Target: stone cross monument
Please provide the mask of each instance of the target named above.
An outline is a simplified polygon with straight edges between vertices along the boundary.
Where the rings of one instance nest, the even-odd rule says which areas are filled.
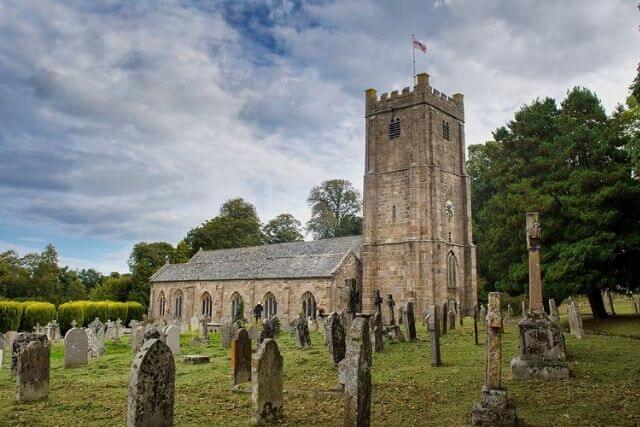
[[[538,312],[543,311],[541,274],[540,265],[540,245],[541,229],[539,220],[539,216],[537,212],[527,212],[526,217],[527,247],[529,255],[529,294],[530,310]]]

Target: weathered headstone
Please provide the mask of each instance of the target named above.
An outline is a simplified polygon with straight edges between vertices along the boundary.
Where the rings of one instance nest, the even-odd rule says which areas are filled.
[[[522,300],[521,303],[521,314],[523,319],[526,318],[526,304],[524,300]]]
[[[231,322],[229,319],[225,319],[221,322],[220,331],[220,337],[221,345],[225,348],[229,348],[232,340],[235,336],[237,332],[238,328],[236,324]]]
[[[485,371],[485,383],[483,387],[483,400],[474,406],[472,412],[472,426],[517,426],[517,420],[515,408],[508,402],[506,390],[501,387],[501,346],[502,320],[500,304],[500,293],[492,292],[489,295],[489,314],[487,324]]]
[[[403,325],[404,317],[404,307],[401,305],[398,309],[398,323],[399,325]]]
[[[578,304],[572,300],[569,305],[568,309],[569,319],[570,332],[575,338],[580,339],[584,339],[584,332],[581,314]]]
[[[513,317],[513,313],[512,308],[510,304],[508,304],[507,307],[507,315],[506,313],[507,320],[511,319]]]
[[[164,342],[163,335],[156,327],[149,325],[145,328],[145,332],[143,334],[143,343],[149,340],[153,339],[157,339]]]
[[[439,339],[440,335],[439,318],[440,320],[439,311],[439,307],[436,305],[431,305],[428,312],[429,318],[428,326],[429,332],[430,341],[431,359],[431,366],[440,366],[441,364],[440,342]]]
[[[115,342],[119,342],[121,337],[123,328],[121,319],[118,318],[115,323],[114,331],[114,335],[112,339]]]
[[[88,362],[88,339],[87,332],[81,328],[73,327],[67,331],[64,340],[64,364],[65,368],[86,366]]]
[[[388,294],[388,298],[389,316],[389,325],[394,325],[396,324],[395,319],[394,306],[395,308],[395,301],[393,300],[393,296],[392,294]]]
[[[258,331],[256,326],[255,323],[251,322],[247,330],[248,335],[251,342],[253,342],[257,340],[258,336]]]
[[[607,298],[610,306],[611,315],[616,316],[616,314],[614,306],[612,294],[610,290],[608,288],[606,291]]]
[[[209,355],[189,354],[191,355],[186,355],[182,356],[182,361],[185,363],[193,365],[210,363],[210,357]]]
[[[96,358],[101,356],[105,353],[104,338],[105,328],[103,323],[96,317],[95,320],[89,324],[87,329],[88,345],[88,356],[91,358]]]
[[[144,343],[144,337],[145,329],[142,325],[138,325],[131,328],[131,342],[132,350],[134,354],[138,353]]]
[[[108,319],[105,325],[106,328],[105,333],[105,339],[107,339],[111,340],[114,338],[115,334],[115,322]]]
[[[0,334],[0,368],[2,368],[4,355],[5,341],[5,336],[1,331]]]
[[[454,310],[452,308],[448,313],[448,325],[447,325],[450,330],[455,330],[456,328],[456,315]]]
[[[128,405],[127,426],[173,426],[175,382],[175,364],[173,356],[168,346],[159,339],[151,339],[146,341],[134,359],[130,375]]]
[[[15,331],[8,331],[4,334],[5,342],[4,348],[9,354],[12,353],[13,346],[13,343],[19,332]]]
[[[298,347],[302,349],[307,348],[311,346],[311,341],[310,334],[307,321],[305,317],[300,315],[296,318],[295,325],[295,336]]]
[[[479,315],[478,305],[474,306],[473,318],[474,336],[474,343],[475,345],[479,345],[478,329],[478,318],[480,314]]]
[[[277,334],[275,330],[276,326],[273,321],[274,317],[263,322],[262,329],[258,336],[258,344],[261,344],[265,339],[270,338],[276,339],[275,338]]]
[[[446,335],[447,330],[448,316],[449,309],[448,311],[448,306],[447,302],[444,302],[443,304],[441,316],[442,316],[442,336]]]
[[[458,302],[457,305],[457,313],[459,322],[459,326],[463,326],[464,317],[464,313],[462,304]]]
[[[480,310],[480,321],[484,324],[486,324],[486,309],[484,305],[481,305]]]
[[[181,355],[181,345],[180,341],[181,335],[181,330],[180,326],[174,325],[170,325],[165,328],[164,333],[165,339],[164,341],[170,349],[173,355]]]
[[[414,304],[410,301],[405,304],[403,312],[404,321],[403,324],[405,328],[407,340],[412,341],[416,340],[417,337],[415,323],[415,318],[413,305]]]
[[[344,426],[369,426],[371,411],[371,372],[372,352],[368,321],[367,317],[358,316],[353,320],[346,357],[340,364],[340,372],[344,385]]]
[[[21,403],[35,401],[43,399],[47,397],[49,393],[50,367],[50,340],[43,334],[24,333],[19,335],[14,342],[15,369],[17,385],[17,400]]]
[[[241,327],[237,332],[236,337],[232,340],[231,347],[232,384],[232,386],[251,381],[251,342],[247,330]]]
[[[529,252],[529,298],[530,308],[526,318],[518,323],[519,335],[519,355],[511,360],[511,373],[513,379],[542,378],[547,379],[568,378],[570,374],[566,359],[564,338],[560,327],[551,321],[544,310],[542,302],[542,287],[540,271],[540,225],[537,213],[527,213],[526,217],[527,245]]]
[[[257,425],[272,424],[277,423],[283,419],[283,359],[279,351],[277,343],[274,338],[266,338],[260,345],[252,362],[252,370],[251,374],[252,386],[252,424]]]
[[[344,359],[346,352],[346,332],[338,314],[334,312],[328,317],[328,346],[332,361],[336,366]]]
[[[203,338],[207,338],[209,334],[208,325],[210,321],[210,317],[205,315],[199,317],[198,323],[199,333],[199,337]]]
[[[374,344],[374,348],[375,352],[381,352],[384,347],[384,334],[381,313],[377,310],[373,317]]]

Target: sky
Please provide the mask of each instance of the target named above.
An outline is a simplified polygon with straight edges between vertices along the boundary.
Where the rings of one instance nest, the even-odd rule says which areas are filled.
[[[563,98],[569,88],[583,85],[596,92],[609,112],[625,99],[637,67],[639,13],[633,0],[556,0],[290,1],[96,1],[0,0],[0,250],[39,251],[50,241],[59,249],[62,263],[72,267],[125,272],[131,248],[138,241],[167,241],[175,245],[190,229],[215,216],[224,200],[238,196],[254,203],[263,222],[287,211],[305,223],[311,214],[305,200],[311,188],[326,179],[345,178],[362,188],[364,137],[364,90],[371,87],[381,93],[409,86],[412,80],[411,34],[428,45],[427,55],[416,52],[416,71],[429,73],[431,86],[449,95],[457,92],[465,94],[466,145],[486,142],[497,127],[507,124],[516,109],[538,97]]]

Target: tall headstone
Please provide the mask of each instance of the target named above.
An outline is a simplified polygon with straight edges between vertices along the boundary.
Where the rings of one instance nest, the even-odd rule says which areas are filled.
[[[640,316],[640,308],[638,302],[639,301],[634,301],[635,314],[638,316],[639,314]]]
[[[482,392],[483,396],[482,401],[474,406],[472,412],[472,426],[516,426],[518,422],[515,409],[508,400],[506,390],[501,387],[501,346],[502,320],[500,302],[500,293],[492,292],[489,295],[489,313],[487,323],[485,370],[485,381]]]
[[[611,314],[614,316],[616,316],[616,314],[614,306],[612,294],[610,290],[608,288],[606,292],[607,297],[610,307]]]
[[[307,320],[304,316],[300,315],[295,319],[295,329],[294,333],[298,347],[302,349],[307,348],[311,346],[311,341],[309,329]]]
[[[390,325],[394,325],[396,324],[395,319],[395,311],[394,313],[395,302],[393,299],[393,295],[389,293],[388,298],[389,318],[389,323]]]
[[[87,328],[88,346],[88,356],[91,358],[96,358],[102,356],[105,352],[105,347],[104,343],[105,335],[105,327],[103,323],[96,317],[95,320],[89,324]]]
[[[369,426],[371,411],[371,371],[372,353],[368,317],[357,316],[353,321],[346,357],[340,364],[340,369],[344,382],[344,426]]]
[[[474,338],[474,343],[475,345],[479,345],[478,329],[478,324],[479,310],[477,305],[474,306],[473,318]]]
[[[236,324],[232,322],[228,319],[224,319],[221,323],[220,330],[220,337],[221,345],[225,348],[229,348],[232,340],[235,336],[237,332],[238,328]]]
[[[568,378],[570,373],[566,360],[564,337],[559,326],[553,323],[545,313],[542,302],[542,286],[540,272],[540,240],[541,236],[540,225],[537,213],[526,213],[527,247],[529,251],[529,293],[530,308],[526,318],[518,323],[519,335],[519,355],[511,360],[511,373],[513,379],[541,378],[545,379]]]
[[[406,330],[407,340],[412,341],[416,340],[417,336],[416,334],[415,319],[413,303],[409,300],[404,307],[403,314],[404,320],[403,324]]]
[[[146,341],[134,359],[131,370],[129,386],[127,427],[140,426],[173,426],[175,382],[175,365],[174,358],[169,347],[159,339],[151,339]]]
[[[463,308],[462,303],[457,303],[457,313],[459,322],[459,326],[461,327],[463,326],[464,318],[464,312]]]
[[[584,339],[584,332],[580,310],[578,304],[572,300],[569,305],[568,309],[569,315],[569,320],[570,332],[575,338],[580,339]]]
[[[262,329],[258,336],[258,344],[261,344],[265,339],[270,338],[275,339],[276,335],[276,326],[274,323],[275,316],[270,319],[268,319],[263,322]]]
[[[447,302],[444,302],[443,304],[441,316],[442,316],[442,333],[443,337],[445,335],[447,331],[448,315],[448,306]]]
[[[486,324],[486,309],[484,305],[481,305],[480,310],[480,321],[484,324]]]
[[[521,303],[521,314],[523,319],[526,318],[526,304],[524,300],[522,300]]]
[[[199,317],[198,326],[199,324],[199,336],[202,338],[207,338],[209,333],[208,330],[208,324],[210,320],[209,316],[204,315]]]
[[[328,323],[328,346],[332,362],[337,366],[344,358],[346,353],[346,332],[338,314],[334,312],[329,316]]]
[[[232,340],[231,347],[232,384],[232,386],[251,381],[251,342],[247,330],[241,327],[237,332],[236,337]]]
[[[377,310],[373,317],[374,346],[375,352],[381,352],[384,347],[384,334],[381,313]]]
[[[106,328],[105,333],[105,339],[107,339],[112,340],[115,335],[115,322],[108,319],[105,325]]]
[[[115,323],[115,327],[113,339],[114,342],[119,342],[123,331],[122,320],[118,318]]]
[[[66,368],[86,366],[88,362],[88,337],[86,331],[81,328],[73,327],[67,331],[64,340],[64,367]]]
[[[180,341],[181,335],[181,327],[176,325],[169,325],[164,329],[165,342],[170,349],[173,355],[181,355],[181,345]]]
[[[266,338],[260,345],[252,362],[252,370],[251,374],[252,386],[252,415],[251,420],[254,425],[265,425],[277,423],[283,419],[283,359],[278,348],[277,342],[272,338]]]
[[[21,334],[14,343],[14,350],[18,343],[16,357],[16,367],[15,367],[17,386],[16,391],[17,395],[17,399],[20,403],[36,401],[46,398],[49,393],[50,367],[50,340],[43,334]]]
[[[558,326],[560,325],[560,321],[559,314],[555,301],[552,297],[548,300],[549,306],[549,318],[551,322]]]
[[[374,300],[373,302],[375,307],[375,311],[379,312],[382,316],[382,310],[383,298],[381,297],[379,289],[374,290]]]
[[[456,315],[454,309],[450,309],[448,313],[448,325],[447,325],[450,330],[455,330],[456,328]]]
[[[440,318],[439,307],[436,305],[430,305],[428,313],[429,320],[428,325],[430,341],[431,361],[431,366],[441,366],[440,340],[439,342],[440,334],[439,320]]]

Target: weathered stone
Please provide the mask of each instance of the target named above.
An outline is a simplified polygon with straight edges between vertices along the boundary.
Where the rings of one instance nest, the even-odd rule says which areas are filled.
[[[193,365],[210,363],[210,356],[206,355],[190,354],[192,355],[186,355],[182,356],[182,361],[185,363]]]
[[[390,342],[396,342],[400,343],[402,342],[406,342],[406,340],[399,325],[390,325],[386,327],[386,329],[385,334]]]
[[[448,315],[448,323],[447,325],[448,329],[453,330],[457,329],[456,328],[456,315],[454,310],[449,310]]]
[[[176,370],[173,356],[169,347],[160,340],[155,338],[146,341],[134,359],[130,375],[128,405],[127,426],[173,426],[175,382],[175,374]]]
[[[105,347],[104,343],[105,335],[105,327],[103,323],[96,317],[95,320],[89,324],[86,331],[88,339],[88,358],[96,358],[102,356],[105,352]]]
[[[64,355],[64,364],[65,368],[86,366],[88,362],[88,339],[87,332],[81,328],[74,327],[68,330],[65,336],[64,341],[65,350]]]
[[[140,325],[131,328],[131,342],[132,350],[134,354],[138,353],[144,343],[144,338],[145,328]]]
[[[211,320],[209,316],[204,315],[199,317],[198,322],[199,337],[208,337],[209,331],[208,324]]]
[[[255,323],[251,322],[247,330],[248,335],[251,342],[256,341],[258,337],[258,331],[256,326]]]
[[[486,309],[484,305],[481,305],[480,312],[480,321],[484,324],[486,324],[486,316],[487,314]]]
[[[346,352],[346,333],[343,325],[337,313],[333,312],[329,317],[327,322],[329,331],[328,338],[328,346],[332,362],[337,366],[340,361],[344,359]]]
[[[436,305],[429,306],[428,316],[429,318],[428,325],[430,341],[431,359],[431,366],[441,366],[440,340],[439,342],[440,334],[439,320],[440,318],[439,311],[439,307]]]
[[[262,329],[258,337],[258,344],[261,344],[266,338],[271,338],[275,339],[276,335],[276,325],[274,322],[275,317],[266,320],[263,322]],[[279,330],[279,326],[278,327]]]
[[[384,347],[384,333],[382,321],[382,317],[380,312],[376,312],[373,317],[374,344],[374,348],[375,352],[381,352]]]
[[[143,334],[143,343],[149,340],[153,339],[157,339],[164,342],[162,335],[163,335],[159,330],[152,326],[148,325],[145,329],[145,331]]]
[[[108,319],[105,325],[106,328],[105,333],[105,339],[107,339],[111,340],[114,338],[115,334],[115,322]]]
[[[221,345],[225,348],[229,348],[232,340],[236,335],[238,328],[236,324],[231,322],[229,319],[225,319],[221,322],[220,331],[220,337]]]
[[[174,325],[170,325],[165,328],[164,333],[165,338],[164,342],[168,345],[173,355],[181,355],[181,345],[180,341],[181,335],[181,330],[180,326]]]
[[[461,303],[457,303],[457,315],[459,323],[459,327],[460,325],[462,328],[464,321],[464,311]]]
[[[530,310],[537,312],[543,311],[542,294],[542,288],[540,264],[540,251],[541,229],[539,220],[539,216],[537,212],[528,212],[526,215],[526,230],[527,246],[529,253],[529,296]]]
[[[523,319],[526,318],[526,312],[527,312],[526,308],[526,304],[524,300],[522,300],[521,303],[521,314]]]
[[[388,297],[389,317],[389,323],[390,325],[394,325],[396,324],[394,310],[395,302],[392,294],[389,294]]]
[[[307,321],[305,317],[299,315],[295,321],[295,336],[298,347],[302,349],[307,348],[311,346],[311,341],[310,334]]]
[[[614,306],[612,294],[610,290],[608,288],[606,291],[607,298],[610,306],[611,315],[616,316],[615,308]]]
[[[549,318],[551,322],[558,326],[560,325],[560,321],[558,309],[557,309],[555,301],[552,297],[551,299],[548,300],[549,306]]]
[[[442,310],[443,310],[441,314],[442,316],[442,336],[446,335],[447,330],[448,318],[448,311],[449,313],[447,301],[443,305]]]
[[[406,337],[409,341],[413,341],[417,339],[416,329],[415,324],[415,318],[413,304],[410,300],[404,306],[403,314],[404,320],[403,324],[406,332]]]
[[[277,423],[284,418],[283,405],[283,359],[279,351],[277,343],[274,338],[266,338],[260,345],[257,351],[255,359],[252,362],[252,370],[251,374],[252,384],[252,415],[251,420],[254,425],[261,425]]]
[[[241,327],[237,332],[236,337],[232,340],[231,347],[232,386],[251,381],[251,342],[247,330]]]
[[[353,321],[346,357],[340,364],[340,373],[344,387],[344,426],[369,426],[371,411],[371,372],[372,352],[368,321],[367,317],[358,316]]]
[[[569,305],[568,309],[569,315],[569,320],[570,332],[575,338],[580,339],[584,339],[584,332],[581,314],[578,304],[572,300]]]
[[[5,342],[4,343],[4,350],[8,352],[8,353],[12,353],[13,345],[13,343],[19,332],[15,331],[7,331],[4,335]]]
[[[16,376],[17,386],[16,390],[17,396],[17,400],[21,403],[35,401],[43,399],[47,397],[49,393],[50,367],[50,342],[45,334],[25,333],[20,333],[13,343],[14,352],[13,350],[12,363],[15,359],[15,367],[14,371]]]

